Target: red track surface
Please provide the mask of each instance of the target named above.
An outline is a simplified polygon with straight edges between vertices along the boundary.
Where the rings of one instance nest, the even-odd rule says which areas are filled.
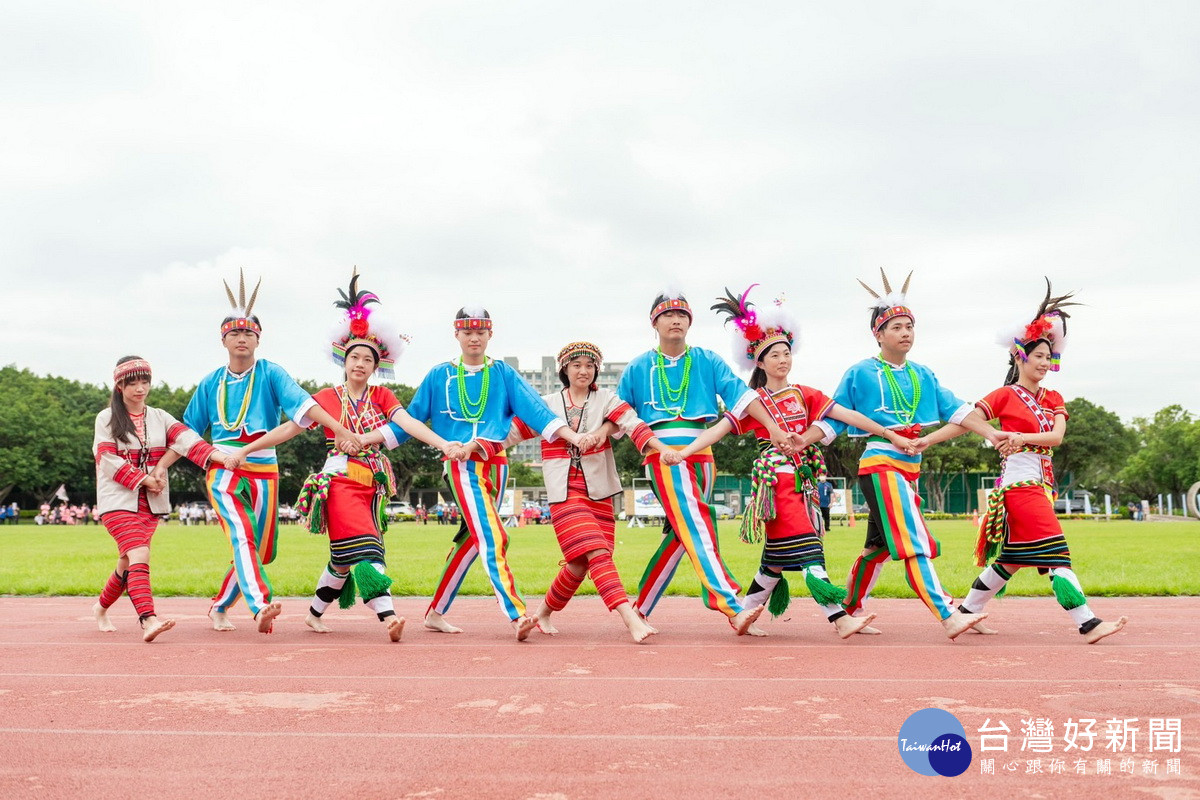
[[[410,619],[403,642],[391,645],[370,612],[329,610],[330,635],[316,635],[301,623],[307,600],[286,600],[274,635],[259,635],[244,615],[233,633],[208,629],[204,599],[159,598],[158,611],[180,623],[153,644],[142,644],[127,600],[113,609],[118,633],[98,633],[90,616],[91,598],[0,598],[0,729],[6,743],[0,769],[0,797],[411,798],[576,798],[1077,797],[1200,798],[1200,601],[1196,598],[1097,598],[1091,604],[1102,617],[1131,616],[1127,630],[1089,647],[1050,598],[1010,598],[991,604],[998,637],[965,635],[952,644],[916,599],[872,601],[885,635],[840,641],[807,598],[796,598],[787,618],[768,623],[768,639],[736,638],[722,618],[693,599],[666,598],[652,619],[662,633],[639,647],[628,640],[616,615],[605,614],[596,597],[579,598],[555,618],[562,634],[518,644],[490,598],[462,598],[449,617],[468,631],[450,636],[420,629],[423,600],[400,597],[397,607]],[[897,732],[908,715],[926,706],[948,709],[962,722],[976,757],[967,772],[956,778],[925,777],[909,770],[898,755]],[[1096,718],[1098,735],[1083,776],[1075,774],[1078,752],[1064,752],[1062,725],[1069,718]],[[1149,718],[1182,719],[1182,752],[1147,752]],[[1052,753],[1021,752],[1023,719],[1048,718],[1056,728]],[[1105,720],[1137,718],[1136,752],[1105,750]],[[980,752],[978,730],[988,718],[1010,727],[1008,752]],[[1097,758],[1111,758],[1112,776],[1095,775]],[[995,774],[981,774],[981,757],[995,758]],[[1133,774],[1119,772],[1122,756],[1133,759]],[[1052,772],[1055,757],[1065,761],[1065,774]],[[1179,759],[1179,774],[1168,774],[1168,759]],[[1037,757],[1043,772],[1026,774]]]

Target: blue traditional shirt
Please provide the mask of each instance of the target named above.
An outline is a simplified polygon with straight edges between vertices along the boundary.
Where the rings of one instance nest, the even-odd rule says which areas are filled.
[[[721,414],[716,398],[723,402],[729,413],[739,419],[745,416],[746,409],[757,396],[732,370],[725,361],[711,351],[691,346],[684,354],[692,356],[685,396],[675,399],[663,394],[664,379],[669,393],[682,390],[685,356],[672,357],[664,355],[661,376],[658,364],[658,350],[652,350],[635,357],[624,370],[618,385],[618,396],[631,406],[639,418],[651,427],[662,442],[676,449],[684,447]]]
[[[557,438],[553,433],[567,423],[554,414],[528,383],[508,363],[488,359],[490,377],[485,408],[478,423],[469,421],[461,408],[457,361],[439,363],[423,379],[406,410],[417,421],[431,423],[433,431],[448,441],[468,442],[474,440],[498,444],[506,438],[514,417],[518,416],[529,426],[550,442]],[[482,379],[482,365],[465,365],[464,387],[469,405],[483,397]],[[398,443],[404,441],[410,436],[394,423],[388,423]],[[488,448],[486,454],[493,455],[499,452],[499,446]]]
[[[963,401],[941,385],[933,371],[926,366],[909,361],[903,366],[893,365],[876,357],[859,361],[845,373],[833,397],[835,403],[865,415],[885,428],[903,430],[916,426],[927,427],[945,422],[960,423],[974,407]],[[871,438],[860,459],[859,474],[890,470],[900,471],[912,481],[919,475],[921,455],[906,455],[884,439]],[[920,388],[919,402],[911,417],[894,407],[893,395],[884,370],[890,371],[903,398],[913,399],[915,395],[914,376]],[[869,436],[867,432],[834,419],[826,419],[827,424],[838,434],[848,430],[851,437]]]
[[[200,381],[184,413],[183,423],[202,436],[211,429],[211,442],[223,452],[234,452],[278,425],[282,413],[298,425],[306,428],[313,424],[306,414],[317,403],[281,366],[264,359],[258,359],[250,370],[240,375],[232,374],[226,366],[215,370]],[[254,465],[273,465],[277,463],[274,448],[259,450],[247,457],[246,464],[252,470]],[[224,383],[224,420],[232,426],[238,419],[245,403],[246,412],[239,425],[231,430],[223,422],[218,405]],[[247,392],[251,393],[247,403]]]

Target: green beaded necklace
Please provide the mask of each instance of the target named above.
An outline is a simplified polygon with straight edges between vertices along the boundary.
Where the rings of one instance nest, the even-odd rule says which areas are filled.
[[[895,377],[891,366],[880,357],[877,357],[881,364],[891,395],[892,406],[899,421],[906,425],[911,425],[914,418],[921,399],[921,387],[915,371],[909,362],[905,364],[907,373],[913,388],[913,396],[911,400],[906,398]]]
[[[488,399],[490,384],[490,371],[491,359],[485,359],[482,371],[482,377],[480,394],[477,400],[472,401],[468,395],[465,383],[466,371],[461,356],[457,364],[457,378],[458,396],[461,410],[466,421],[475,424],[479,423],[483,419]]]
[[[690,385],[690,371],[692,363],[689,346],[685,351],[683,358],[682,380],[678,388],[671,388],[665,372],[665,358],[660,347],[656,349],[657,357],[656,362],[658,370],[657,375],[659,391],[665,405],[670,404],[665,410],[677,416],[681,415],[686,407],[688,392]]]
[[[227,381],[230,373],[227,368],[218,385],[217,398],[218,421],[224,430],[231,432],[240,430],[243,426],[247,415],[254,390],[256,374],[256,368],[253,366],[239,411],[233,422],[229,422],[226,408],[227,400]]]

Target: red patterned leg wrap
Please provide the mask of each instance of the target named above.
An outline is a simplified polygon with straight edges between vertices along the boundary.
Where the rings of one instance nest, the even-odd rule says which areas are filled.
[[[140,619],[144,619],[151,616],[155,616],[154,606],[149,577],[149,568],[147,564],[132,564],[129,569],[127,575],[127,590],[130,598]]]
[[[114,572],[109,577],[99,597],[99,604],[106,609],[110,608],[125,591],[126,587],[126,580],[125,575]]]
[[[574,595],[583,581],[584,576],[574,574],[568,567],[564,565],[550,586],[545,598],[547,606],[554,611],[561,611]]]
[[[602,599],[609,611],[613,610],[623,603],[628,602],[628,598],[610,552],[605,549],[589,559],[589,573]]]

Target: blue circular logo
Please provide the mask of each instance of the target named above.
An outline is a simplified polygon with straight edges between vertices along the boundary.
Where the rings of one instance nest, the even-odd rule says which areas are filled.
[[[901,757],[909,768],[921,775],[952,777],[962,774],[971,764],[972,750],[965,736],[965,729],[957,718],[949,712],[941,709],[927,708],[918,711],[909,716],[902,726],[898,735],[898,746]]]

